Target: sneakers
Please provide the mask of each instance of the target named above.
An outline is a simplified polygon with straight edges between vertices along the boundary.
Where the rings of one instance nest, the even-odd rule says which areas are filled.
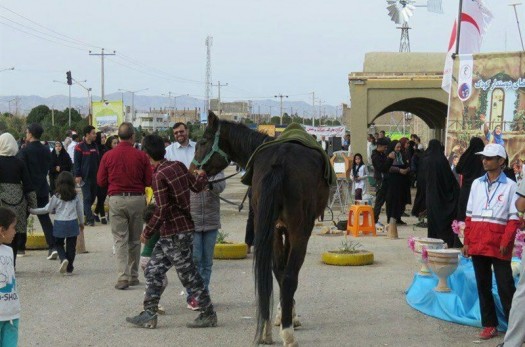
[[[94,227],[95,225],[95,221],[93,220],[94,221],[90,221],[86,222],[87,227],[88,226],[90,226]]]
[[[104,217],[103,216],[100,220],[103,225],[106,225],[107,223],[107,219]]]
[[[189,328],[199,328],[216,327],[217,325],[217,316],[213,309],[208,310],[210,311],[205,311],[200,313],[198,317],[192,322],[185,325]]]
[[[384,229],[384,225],[382,223],[378,222],[375,224],[376,230],[377,231],[382,232],[386,229]]]
[[[47,259],[50,260],[56,260],[58,256],[58,252],[55,250],[54,250],[48,255]]]
[[[101,222],[101,221],[98,215],[95,214],[94,217],[95,222]]]
[[[187,309],[189,309],[193,311],[197,311],[201,309],[200,308],[199,305],[197,301],[194,297],[189,297],[191,298],[187,300]]]
[[[482,331],[479,335],[479,338],[483,340],[487,340],[492,338],[498,336],[498,332],[496,328],[497,327],[484,327]]]
[[[66,259],[64,259],[61,263],[59,268],[59,272],[62,274],[66,273],[67,268],[69,264],[69,261]]]
[[[130,282],[129,280],[129,286],[135,286],[140,284],[140,282],[138,278],[134,279],[133,278]]]
[[[127,316],[126,321],[130,323],[140,327],[152,329],[156,328],[157,322],[157,314],[152,311],[148,310],[144,310],[146,311],[142,311],[139,315],[132,317],[128,317]]]

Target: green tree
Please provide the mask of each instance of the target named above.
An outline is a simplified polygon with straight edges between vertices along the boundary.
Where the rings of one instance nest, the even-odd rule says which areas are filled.
[[[271,117],[270,122],[270,124],[279,125],[280,123],[280,117],[276,116],[272,116],[274,117]]]
[[[44,105],[39,105],[32,109],[29,113],[27,117],[27,124],[37,123],[41,123],[49,114],[50,116],[50,110],[48,106]]]

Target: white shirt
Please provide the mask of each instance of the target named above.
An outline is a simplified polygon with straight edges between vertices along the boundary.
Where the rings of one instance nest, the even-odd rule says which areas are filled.
[[[4,321],[8,321],[20,318],[20,305],[17,290],[14,267],[14,258],[12,249],[8,246],[0,244],[0,322]]]
[[[166,152],[165,157],[168,161],[177,161],[182,162],[188,169],[193,159],[195,152],[195,147],[196,143],[190,140],[187,146],[182,146],[177,142],[173,143],[166,148]]]
[[[29,209],[32,214],[55,214],[55,221],[64,221],[79,220],[79,224],[84,224],[82,223],[83,213],[83,205],[78,194],[73,200],[69,201],[65,201],[60,199],[57,195],[53,195],[50,200],[50,201],[45,207],[33,209]]]
[[[74,150],[78,142],[74,141],[73,141],[68,145],[66,150],[69,155],[71,159],[72,163],[74,163]]]
[[[353,172],[351,168],[351,177],[353,181],[353,187],[354,193],[356,189],[362,189],[363,196],[366,192],[366,179],[368,176],[368,170],[366,169],[366,165],[362,165],[359,169],[357,173],[357,174],[360,179],[361,180],[353,180]]]

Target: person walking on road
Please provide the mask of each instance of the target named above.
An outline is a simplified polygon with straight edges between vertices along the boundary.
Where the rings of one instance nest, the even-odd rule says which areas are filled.
[[[95,128],[89,124],[83,129],[84,140],[75,147],[74,171],[76,184],[81,187],[83,198],[83,205],[86,222],[85,224],[91,226],[95,225],[94,215],[92,211],[92,206],[96,198],[97,178],[97,174],[100,158],[97,146],[95,142],[96,136]]]
[[[154,214],[145,228],[141,236],[141,240],[144,244],[150,239],[155,231],[160,229],[161,236],[154,249],[145,271],[146,283],[146,291],[144,297],[144,310],[139,315],[127,318],[126,321],[140,327],[155,328],[157,324],[157,311],[163,285],[163,279],[169,269],[174,266],[178,276],[186,290],[191,291],[201,311],[198,317],[186,326],[191,328],[215,327],[217,323],[217,316],[215,312],[208,292],[192,258],[194,225],[190,212],[190,190],[197,192],[203,190],[208,182],[204,170],[196,170],[195,175],[189,172],[181,162],[175,161],[171,162],[166,160],[164,143],[161,137],[156,135],[149,135],[144,138],[144,148],[155,169],[152,185],[157,206]]]
[[[144,195],[146,186],[151,186],[152,172],[149,160],[145,153],[134,148],[135,136],[133,125],[127,121],[119,126],[118,134],[120,141],[116,147],[105,154],[101,161],[97,176],[97,182],[99,187],[108,187],[110,224],[114,240],[117,262],[118,279],[115,288],[121,290],[139,284],[138,275],[141,248],[140,243],[140,237],[143,225],[143,213],[146,206],[146,200]]]
[[[33,187],[35,190],[37,198],[37,207],[43,207],[47,205],[49,201],[49,186],[47,180],[49,169],[51,162],[51,154],[48,147],[43,145],[40,140],[44,130],[40,124],[34,123],[28,126],[26,132],[26,145],[17,155],[27,166]],[[53,225],[48,214],[37,216],[42,226],[48,248],[48,260],[56,260],[58,255],[55,246],[53,234]],[[25,251],[25,240],[22,240],[23,248],[21,251]],[[24,234],[25,238],[28,235]]]

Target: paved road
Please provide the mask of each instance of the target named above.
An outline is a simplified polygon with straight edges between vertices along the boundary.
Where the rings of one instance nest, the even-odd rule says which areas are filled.
[[[22,308],[22,317],[20,327],[20,346],[233,346],[250,346],[253,340],[255,327],[254,283],[252,273],[252,258],[234,261],[215,260],[210,289],[219,319],[219,326],[213,329],[193,330],[185,328],[185,323],[195,318],[196,314],[186,309],[184,296],[180,295],[182,287],[174,271],[169,273],[169,285],[161,301],[168,314],[160,316],[157,330],[136,329],[125,322],[125,317],[140,312],[143,289],[142,285],[122,292],[113,289],[116,279],[111,233],[108,226],[86,228],[86,240],[89,253],[77,256],[74,276],[64,277],[57,273],[58,262],[46,260],[44,251],[31,251],[28,256],[18,259],[17,272]],[[414,257],[408,249],[406,240],[410,235],[423,236],[426,231],[408,226],[400,228],[400,240],[389,240],[383,236],[358,238],[364,247],[375,254],[375,265],[363,267],[334,267],[321,264],[321,252],[339,247],[343,237],[314,235],[310,240],[308,253],[300,275],[300,284],[296,295],[297,309],[303,326],[295,332],[301,346],[466,346],[480,343],[475,339],[478,329],[445,322],[423,315],[406,305],[404,292],[410,284],[417,267]],[[223,206],[223,229],[229,233],[232,241],[243,241],[247,211],[237,212],[233,207]],[[224,195],[229,198],[240,200],[244,192],[240,183],[231,181]],[[275,345],[281,345],[278,328],[274,328]],[[502,338],[479,344],[494,347]],[[313,233],[320,232],[318,226]]]

